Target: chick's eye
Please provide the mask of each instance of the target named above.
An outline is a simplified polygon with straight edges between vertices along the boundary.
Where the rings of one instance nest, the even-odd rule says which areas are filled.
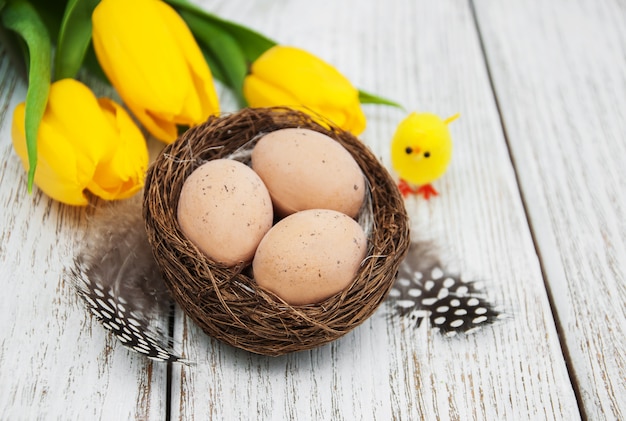
[[[424,153],[424,157],[427,158],[431,157],[430,156],[430,151],[429,153],[428,151]]]
[[[410,147],[406,147],[405,151],[407,155],[408,154],[411,154],[413,151],[414,150]]]

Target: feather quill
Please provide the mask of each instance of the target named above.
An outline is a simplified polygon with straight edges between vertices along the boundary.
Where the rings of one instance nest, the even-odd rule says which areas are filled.
[[[187,362],[171,350],[173,342],[170,333],[159,326],[166,326],[173,308],[173,303],[159,269],[152,254],[142,218],[141,205],[141,194],[124,201],[113,203],[101,209],[91,222],[70,272],[73,282],[88,308],[107,330],[111,331],[123,345],[154,360],[173,362]]]

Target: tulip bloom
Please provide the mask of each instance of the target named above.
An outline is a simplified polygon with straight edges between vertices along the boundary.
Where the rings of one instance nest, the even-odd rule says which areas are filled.
[[[106,75],[125,103],[149,132],[160,140],[171,143],[178,137],[177,125],[193,126],[202,123],[212,114],[219,112],[219,104],[210,70],[191,32],[177,12],[168,5],[159,0],[102,0],[92,14],[93,32],[93,44],[98,60]]]
[[[148,161],[148,152],[144,137],[125,110],[113,101],[105,98],[97,99],[85,85],[73,79],[63,79],[51,85],[47,106],[38,131],[37,142],[38,158],[34,182],[42,191],[55,200],[72,205],[86,205],[88,201],[84,194],[85,189],[107,200],[128,198],[142,188]],[[26,145],[24,117],[25,104],[21,103],[16,108],[13,116],[12,133],[13,145],[25,168],[29,166]]]
[[[329,121],[341,128],[358,135],[365,129],[366,121],[359,100],[359,91],[337,69],[313,55],[298,48],[283,46],[275,46],[266,51],[252,64],[250,74],[245,78],[243,92],[250,106],[255,107],[286,106],[300,110]]]

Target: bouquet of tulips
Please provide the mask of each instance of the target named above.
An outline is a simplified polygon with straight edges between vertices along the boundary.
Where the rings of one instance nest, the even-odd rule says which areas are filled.
[[[21,48],[27,66],[28,86],[25,101],[14,109],[12,128],[13,146],[28,173],[28,190],[35,184],[52,199],[73,205],[87,205],[85,190],[107,200],[128,198],[142,188],[148,161],[146,142],[136,120],[154,137],[166,143],[174,142],[181,130],[201,123],[221,110],[213,77],[232,90],[241,107],[287,106],[308,112],[357,135],[365,129],[365,117],[361,109],[363,102],[398,106],[394,102],[360,91],[332,66],[309,53],[297,48],[281,45],[252,30],[209,13],[184,0],[0,0],[0,22],[3,38]],[[98,74],[116,90],[124,106],[108,98],[97,98],[88,86],[76,78],[80,71]]]

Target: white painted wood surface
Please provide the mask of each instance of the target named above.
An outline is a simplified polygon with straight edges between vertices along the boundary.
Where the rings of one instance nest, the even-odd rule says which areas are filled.
[[[2,291],[0,295],[0,420],[83,420],[164,419],[166,406],[166,367],[148,362],[119,346],[86,311],[67,278],[65,271],[72,261],[76,245],[89,225],[88,218],[98,210],[67,207],[52,201],[37,191],[32,195],[27,194],[25,173],[17,156],[12,149],[10,134],[12,110],[25,96],[25,84],[7,62],[3,45],[0,50],[0,155],[3,161],[0,170],[0,283]]]
[[[207,337],[179,312],[175,332],[187,357],[198,362],[191,367],[173,365],[171,376],[171,413],[167,414],[167,366],[148,362],[123,349],[87,315],[63,274],[95,209],[74,209],[51,202],[41,193],[26,194],[24,173],[10,145],[10,121],[13,107],[25,97],[25,86],[0,50],[0,283],[0,419],[184,419],[403,419],[580,419],[579,404],[586,419],[620,419],[626,411],[624,340],[625,279],[624,170],[626,123],[624,119],[626,18],[618,0],[565,2],[514,2],[476,1],[476,21],[470,2],[455,0],[433,2],[409,0],[281,1],[207,0],[199,4],[223,16],[250,26],[284,43],[303,47],[334,64],[362,89],[394,98],[412,109],[463,116],[451,125],[456,149],[450,172],[436,184],[442,195],[429,202],[412,199],[406,202],[419,238],[435,239],[451,266],[486,283],[492,300],[502,305],[511,318],[468,337],[445,339],[423,326],[417,329],[389,316],[386,304],[371,319],[339,341],[318,349],[277,358],[258,356],[220,344]],[[392,109],[367,105],[368,128],[361,138],[389,165],[388,142],[403,113]],[[226,95],[224,109],[234,109],[234,103]]]
[[[626,419],[626,51],[626,10],[622,1],[522,1],[502,2],[487,0],[476,0],[477,14],[485,42],[486,52],[517,172],[565,346],[582,402],[582,406],[589,419]]]
[[[410,107],[450,115],[460,111],[462,118],[452,125],[458,149],[451,171],[439,185],[443,195],[430,203],[409,201],[409,209],[415,217],[416,232],[434,239],[458,259],[461,271],[472,271],[488,280],[495,299],[515,314],[511,321],[466,338],[446,340],[423,329],[418,330],[387,322],[385,308],[348,336],[324,348],[272,360],[236,351],[207,339],[185,320],[179,330],[189,358],[210,363],[173,370],[173,419],[200,419],[207,413],[233,420],[254,411],[264,419],[549,419],[578,418],[578,408],[563,360],[543,282],[501,128],[469,4],[455,1],[431,2],[397,1],[390,3],[291,1],[270,8],[267,3],[248,4],[244,13],[238,2],[224,1],[215,6],[221,14],[252,26],[282,42],[302,46],[334,63],[363,89],[387,94]],[[403,113],[374,107],[368,109],[370,127],[362,137],[387,164],[389,138]],[[301,17],[296,32],[287,23]]]

